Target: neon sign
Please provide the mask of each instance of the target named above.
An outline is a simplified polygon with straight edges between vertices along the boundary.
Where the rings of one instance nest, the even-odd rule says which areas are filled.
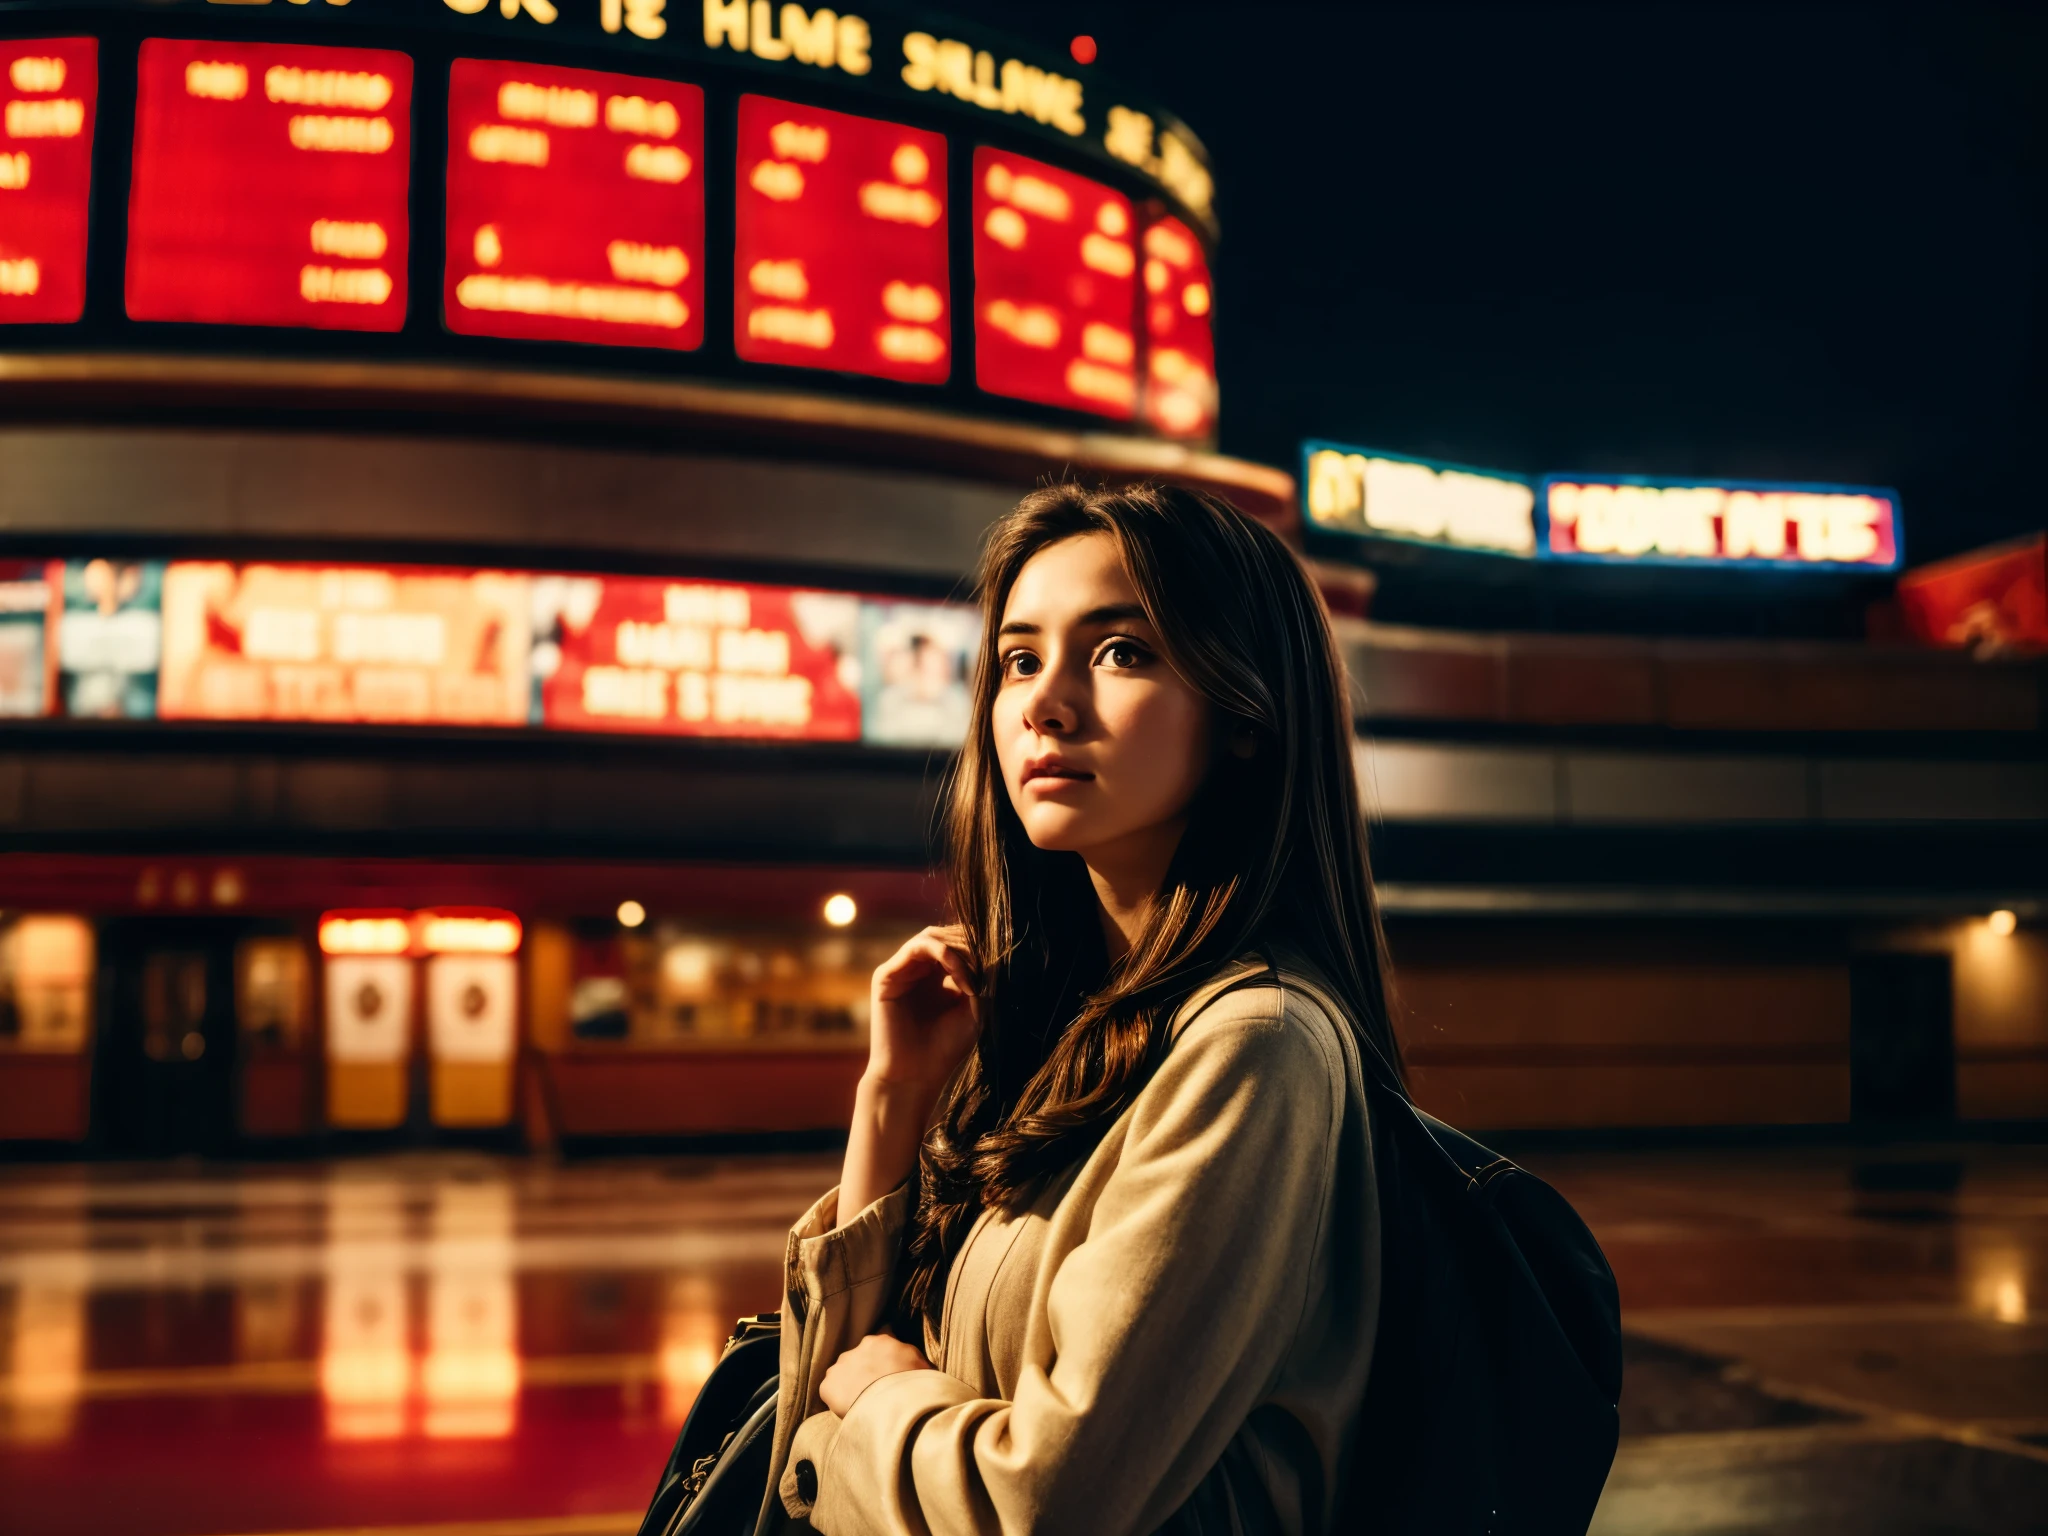
[[[1876,488],[1621,477],[1549,475],[1541,483],[1546,516],[1543,555],[1553,559],[1665,564],[1890,570],[1901,560],[1896,492]]]
[[[1837,485],[1552,474],[1533,482],[1518,475],[1309,440],[1303,444],[1301,487],[1303,517],[1312,533],[1398,541],[1548,560],[1620,564],[1861,571],[1895,570],[1902,558],[1898,495],[1889,489]]]
[[[1304,445],[1303,498],[1309,526],[1337,532],[1527,557],[1537,553],[1534,486],[1519,477],[1370,450],[1352,450],[1314,442]]]

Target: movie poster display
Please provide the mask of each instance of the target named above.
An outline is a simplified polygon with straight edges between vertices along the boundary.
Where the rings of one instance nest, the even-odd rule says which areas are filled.
[[[173,718],[502,726],[527,722],[529,576],[507,572],[402,568],[176,562],[164,579],[164,640],[160,714]]]
[[[70,717],[147,719],[155,716],[162,645],[162,594],[166,569],[163,561],[73,560],[62,564],[63,605],[59,620],[57,654],[63,713]]]
[[[49,698],[45,641],[52,590],[44,561],[0,561],[0,718],[31,718],[48,712]]]
[[[658,578],[536,577],[533,584],[533,664],[539,723],[565,729],[810,740],[860,740],[859,598],[845,594]]]
[[[973,662],[980,631],[979,611],[961,604],[868,601],[862,607],[863,740],[876,745],[956,748],[966,737],[971,719]]]

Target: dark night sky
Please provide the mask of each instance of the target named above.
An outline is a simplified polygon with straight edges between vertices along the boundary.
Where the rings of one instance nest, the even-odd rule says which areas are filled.
[[[1218,275],[1224,449],[1290,466],[1299,438],[1312,434],[1525,472],[1574,469],[1889,483],[1903,491],[1910,564],[2044,524],[2048,167],[2048,11],[2026,8],[1546,7],[1126,3],[946,6],[1060,51],[1077,30],[1101,40],[1096,72],[1113,73],[1180,112],[1206,141],[1217,167],[1223,239]]]

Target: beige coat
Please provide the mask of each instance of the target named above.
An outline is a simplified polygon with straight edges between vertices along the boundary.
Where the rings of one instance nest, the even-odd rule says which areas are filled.
[[[941,1323],[925,1339],[935,1369],[890,1374],[867,1387],[844,1420],[822,1407],[816,1386],[833,1359],[881,1324],[893,1298],[910,1201],[906,1186],[838,1225],[834,1190],[793,1228],[787,1250],[779,1421],[762,1534],[808,1522],[824,1536],[911,1533],[915,1536],[1144,1536],[1195,1499],[1199,1528],[1309,1536],[1328,1528],[1372,1353],[1379,1288],[1379,1229],[1364,1092],[1355,1040],[1292,976],[1223,989],[1264,967],[1248,961],[1219,975],[1179,1010],[1174,1043],[1154,1076],[1096,1148],[1016,1219],[985,1213],[950,1270]]]

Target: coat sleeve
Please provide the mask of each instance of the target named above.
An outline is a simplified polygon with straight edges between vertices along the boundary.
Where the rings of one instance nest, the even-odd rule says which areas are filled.
[[[776,1423],[768,1488],[757,1530],[766,1534],[781,1525],[775,1487],[789,1458],[792,1437],[802,1421],[822,1408],[817,1384],[838,1355],[881,1327],[894,1296],[897,1268],[910,1212],[911,1190],[907,1181],[840,1226],[837,1222],[838,1189],[827,1192],[792,1228],[786,1244],[779,1357],[780,1369]]]
[[[1191,1022],[1135,1104],[1117,1166],[1104,1184],[1083,1239],[1065,1255],[1043,1296],[1049,1346],[1032,1350],[1010,1401],[976,1397],[960,1380],[933,1369],[884,1376],[861,1394],[843,1421],[823,1412],[802,1427],[782,1489],[784,1506],[827,1536],[1018,1536],[1039,1532],[1120,1536],[1157,1527],[1190,1495],[1271,1386],[1300,1326],[1334,1178],[1346,1078],[1336,1042],[1288,1011],[1279,991],[1242,992]]]

